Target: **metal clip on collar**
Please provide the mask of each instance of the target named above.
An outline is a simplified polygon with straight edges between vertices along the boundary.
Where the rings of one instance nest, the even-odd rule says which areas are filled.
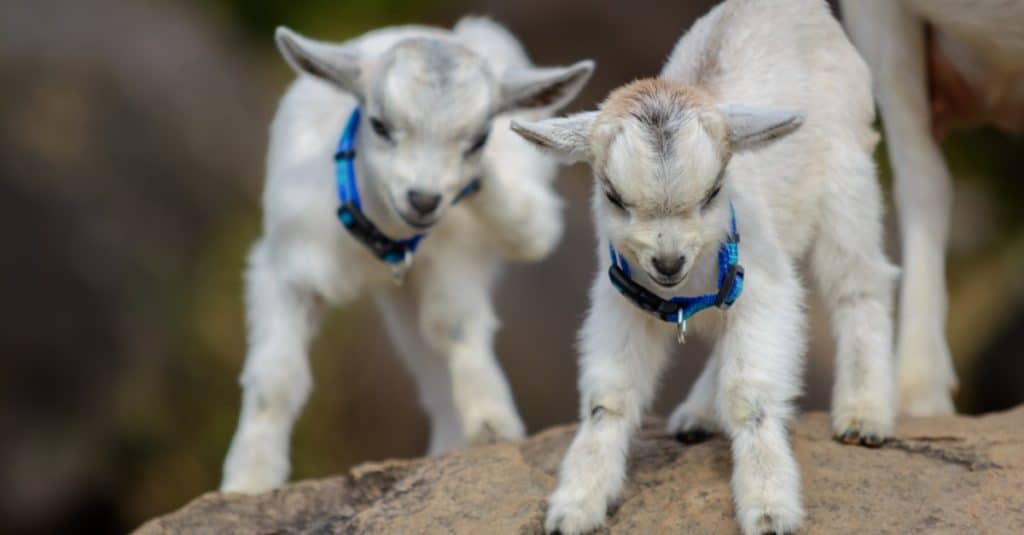
[[[391,263],[390,265],[393,283],[397,286],[401,286],[404,284],[405,278],[412,266],[414,253],[408,250],[407,250],[402,261],[398,263]]]

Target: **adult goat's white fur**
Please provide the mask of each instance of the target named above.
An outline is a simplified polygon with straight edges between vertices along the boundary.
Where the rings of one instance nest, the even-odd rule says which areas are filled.
[[[728,0],[700,19],[675,47],[658,80],[642,80],[614,91],[597,112],[531,123],[513,122],[513,129],[542,148],[594,167],[593,203],[600,268],[591,290],[592,304],[580,334],[581,426],[562,463],[557,489],[549,500],[545,529],[575,535],[598,527],[625,481],[629,440],[650,404],[674,339],[675,327],[641,311],[617,293],[607,278],[609,240],[634,267],[634,279],[663,297],[713,293],[718,269],[716,253],[729,228],[729,203],[734,204],[740,235],[740,261],[746,269],[744,292],[728,311],[710,309],[691,318],[689,328],[717,339],[707,364],[686,400],[671,415],[667,431],[685,436],[702,431],[722,431],[731,439],[734,465],[732,483],[738,521],[744,533],[792,532],[804,519],[798,470],[788,443],[787,427],[800,386],[805,343],[804,291],[795,265],[806,254],[831,316],[838,345],[832,407],[832,429],[843,440],[877,446],[891,429],[894,414],[891,345],[893,281],[897,272],[883,255],[881,195],[871,154],[877,142],[868,71],[822,0]],[[666,279],[654,259],[686,257],[678,277]]]
[[[519,42],[503,28],[487,19],[467,18],[450,31],[425,27],[400,27],[378,30],[339,45],[314,41],[282,28],[277,31],[277,44],[288,61],[301,75],[284,97],[272,126],[264,195],[264,232],[251,251],[246,279],[249,346],[241,381],[244,391],[240,421],[225,462],[222,490],[258,492],[283,484],[289,474],[289,435],[313,385],[307,355],[324,304],[343,305],[371,290],[398,351],[412,372],[431,425],[429,453],[438,453],[467,443],[523,437],[524,429],[492,346],[498,322],[490,297],[503,257],[536,261],[553,249],[562,232],[561,204],[550,185],[558,164],[549,156],[539,154],[507,129],[510,117],[543,118],[570,101],[589,78],[594,66],[589,60],[567,67],[533,68]],[[357,139],[356,175],[366,215],[389,237],[402,240],[431,227],[403,287],[392,287],[390,269],[345,231],[335,216],[337,197],[332,154],[345,123],[357,103],[363,112]],[[442,196],[435,210],[415,212],[409,191]],[[476,177],[481,177],[480,192],[453,206],[456,195]]]
[[[950,226],[953,189],[950,173],[932,133],[926,58],[925,25],[932,26],[935,44],[976,94],[979,117],[974,118],[1010,131],[1024,131],[1024,3],[999,0],[848,0],[842,2],[844,20],[856,45],[871,67],[894,175],[903,251],[903,270],[897,345],[900,404],[903,411],[916,416],[950,413],[954,410],[951,395],[958,383],[945,333],[947,306],[945,279],[945,248]]]

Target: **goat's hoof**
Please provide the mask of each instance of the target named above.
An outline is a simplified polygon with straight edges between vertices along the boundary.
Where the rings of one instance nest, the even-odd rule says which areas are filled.
[[[802,513],[798,513],[795,517],[790,518],[786,518],[786,514],[775,513],[777,514],[763,514],[757,520],[755,525],[741,531],[745,533],[755,533],[759,535],[788,535],[796,532],[802,521]]]
[[[676,433],[675,436],[676,440],[683,444],[689,445],[701,443],[706,441],[712,437],[712,433],[701,428],[694,428]]]
[[[839,435],[835,437],[839,442],[850,445],[857,444],[860,440],[860,434],[858,430],[848,430]]]
[[[857,430],[848,430],[843,433],[835,437],[837,441],[849,445],[859,445],[870,448],[879,448],[884,444],[885,438],[877,434],[869,433],[863,435]]]
[[[861,437],[860,444],[866,447],[871,448],[879,448],[884,444],[885,440],[884,438],[878,435],[873,434],[869,434]]]
[[[480,404],[463,413],[464,429],[464,435],[468,443],[473,446],[491,444],[496,442],[521,440],[525,435],[524,426],[513,408],[497,404]]]
[[[579,535],[593,532],[602,526],[607,514],[607,501],[601,493],[588,492],[568,500],[562,498],[563,494],[559,490],[548,499],[548,507],[545,520],[545,532],[549,534],[559,533],[565,535]]]

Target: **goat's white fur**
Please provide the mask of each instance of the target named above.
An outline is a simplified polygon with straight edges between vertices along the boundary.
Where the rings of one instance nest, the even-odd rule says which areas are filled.
[[[734,205],[740,233],[740,260],[746,269],[744,293],[728,311],[708,310],[690,319],[690,330],[716,338],[714,349],[691,393],[669,418],[669,433],[724,430],[731,442],[734,465],[732,484],[738,520],[744,533],[791,532],[803,520],[798,470],[788,443],[787,426],[800,385],[805,344],[804,291],[795,264],[806,254],[831,316],[838,345],[831,425],[837,435],[874,443],[891,431],[895,412],[891,355],[891,301],[896,270],[883,255],[881,195],[871,155],[877,140],[868,71],[822,0],[727,0],[698,21],[676,46],[657,81],[639,81],[613,93],[597,113],[531,123],[513,122],[513,129],[542,148],[572,160],[589,161],[597,176],[593,200],[600,268],[591,290],[592,304],[580,334],[581,426],[562,463],[558,486],[548,503],[546,530],[574,534],[598,528],[625,481],[629,440],[652,401],[676,328],[643,312],[617,293],[607,279],[609,239],[634,267],[634,279],[665,297],[714,292],[718,249],[729,228],[728,198]],[[670,287],[658,287],[653,257],[686,255],[683,279]],[[723,195],[703,209],[700,203],[725,168]],[[626,213],[606,199],[605,188],[612,188],[630,208]]]
[[[307,352],[324,305],[346,305],[365,292],[372,292],[395,346],[412,373],[431,423],[429,453],[437,453],[469,443],[523,437],[524,429],[492,346],[498,323],[490,295],[504,257],[536,261],[552,251],[562,232],[561,204],[551,186],[557,163],[508,131],[510,117],[541,119],[569,101],[587,81],[594,65],[588,61],[561,68],[533,68],[519,42],[503,28],[487,19],[467,18],[450,31],[420,26],[382,29],[341,44],[320,43],[280,28],[276,36],[283,55],[301,75],[284,96],[272,126],[264,198],[264,231],[250,254],[246,282],[249,346],[241,381],[244,392],[240,421],[224,465],[223,491],[259,492],[282,484],[288,476],[290,432],[312,388]],[[335,215],[337,198],[332,154],[345,123],[357,102],[364,112],[357,140],[356,171],[365,213],[390,237],[401,240],[421,231],[403,222],[407,189],[416,188],[443,194],[442,213],[417,252],[415,263],[402,288],[393,287],[389,269],[343,229]],[[456,194],[478,175],[483,179],[479,193],[453,206]],[[377,116],[391,124],[393,143],[375,133],[368,120]],[[481,156],[468,150],[489,125],[491,134]]]
[[[919,416],[950,413],[954,410],[951,395],[958,384],[945,332],[947,305],[944,258],[951,217],[953,187],[951,177],[931,130],[925,46],[925,24],[932,25],[936,41],[945,56],[978,95],[983,120],[1012,131],[1024,130],[1024,2],[985,0],[843,0],[842,5],[845,22],[853,40],[871,68],[895,178],[895,196],[899,211],[903,253],[903,272],[897,345],[900,404],[903,412]]]

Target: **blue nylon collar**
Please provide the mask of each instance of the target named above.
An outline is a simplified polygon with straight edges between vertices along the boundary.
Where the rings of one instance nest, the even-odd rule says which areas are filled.
[[[704,295],[675,297],[665,300],[632,280],[630,267],[625,257],[616,251],[613,245],[609,241],[609,250],[612,262],[609,271],[609,277],[614,287],[624,296],[640,308],[655,315],[664,321],[680,325],[680,341],[685,330],[685,322],[694,315],[710,307],[728,308],[739,298],[743,289],[744,271],[739,263],[738,252],[739,235],[737,229],[735,212],[730,202],[731,222],[731,232],[725,241],[720,245],[718,253],[718,292]]]
[[[363,213],[361,199],[356,180],[354,161],[356,156],[355,141],[360,122],[360,110],[357,106],[353,111],[344,129],[334,156],[335,160],[337,189],[340,206],[337,211],[338,217],[344,227],[358,240],[368,247],[380,260],[393,266],[410,262],[411,257],[426,234],[418,234],[406,240],[394,240],[383,234]],[[458,194],[453,202],[457,202],[479,190],[480,186],[480,179],[475,179]]]

